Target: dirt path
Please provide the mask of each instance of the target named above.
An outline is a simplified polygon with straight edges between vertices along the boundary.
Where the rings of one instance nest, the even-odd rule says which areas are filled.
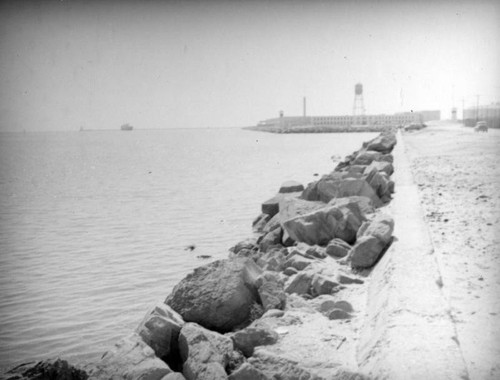
[[[492,130],[488,133],[474,133],[473,129],[454,124],[439,123],[419,132],[404,134],[407,155],[410,159],[415,182],[418,186],[419,193],[443,280],[443,289],[449,300],[461,348],[471,380],[500,379],[500,130]]]

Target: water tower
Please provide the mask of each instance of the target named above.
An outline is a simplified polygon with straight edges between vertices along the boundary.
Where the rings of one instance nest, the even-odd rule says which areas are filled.
[[[355,86],[355,93],[353,109],[353,115],[355,120],[363,119],[365,115],[365,110],[363,96],[363,87],[361,83],[357,83]]]

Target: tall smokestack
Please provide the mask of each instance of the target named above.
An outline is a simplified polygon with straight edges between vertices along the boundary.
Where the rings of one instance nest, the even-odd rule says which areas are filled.
[[[303,116],[306,117],[306,97],[304,97],[303,100]]]

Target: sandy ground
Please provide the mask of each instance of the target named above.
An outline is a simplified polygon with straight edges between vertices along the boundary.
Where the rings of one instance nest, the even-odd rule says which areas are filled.
[[[449,303],[460,346],[470,379],[500,379],[500,164],[500,130],[491,130],[487,133],[475,133],[472,129],[455,124],[441,122],[418,132],[404,134],[406,151],[411,163],[414,179],[419,189],[420,199],[443,281],[443,290]]]

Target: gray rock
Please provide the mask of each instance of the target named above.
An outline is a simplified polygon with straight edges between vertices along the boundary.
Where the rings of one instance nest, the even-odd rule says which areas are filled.
[[[374,265],[386,245],[381,241],[377,238],[373,236],[361,236],[357,241],[350,253],[351,266],[354,268],[368,268]]]
[[[375,169],[368,172],[365,178],[366,182],[371,186],[379,198],[382,199],[387,196],[390,197],[388,181],[385,176],[381,174]]]
[[[186,380],[186,379],[181,373],[177,372],[173,372],[163,377],[161,380]]]
[[[328,244],[326,248],[326,254],[335,258],[341,258],[346,257],[352,247],[344,241],[336,238],[337,239],[332,239]]]
[[[262,271],[251,259],[236,258],[232,259],[219,260],[197,268],[174,287],[172,292],[167,298],[165,302],[183,317],[185,322],[195,322],[207,328],[222,332],[231,331],[236,327],[248,322],[252,305],[258,298],[255,282]]]
[[[70,380],[88,380],[88,374],[83,370],[73,366],[65,360],[56,359],[54,360],[45,360],[37,362],[31,362],[22,364],[15,367],[4,373],[0,374],[0,379],[5,380],[37,380],[52,379],[59,380],[57,379]]]
[[[301,192],[304,190],[304,186],[300,183],[296,181],[285,181],[281,186],[279,190],[279,193],[292,193]]]
[[[297,198],[283,198],[280,204],[280,208],[279,217],[281,222],[288,220],[297,216],[307,214],[311,212],[322,208],[326,206],[323,202],[311,201],[306,200]]]
[[[363,284],[364,282],[363,280],[356,278],[351,277],[343,274],[338,274],[337,279],[337,281],[341,284]]]
[[[249,363],[264,374],[267,379],[300,380],[320,380],[320,378],[299,365],[299,362],[278,356],[278,355],[271,353],[262,348],[258,348],[252,357],[248,359],[248,363]]]
[[[336,198],[341,198],[353,196],[363,196],[369,198],[375,208],[381,207],[382,203],[376,193],[370,185],[362,178],[345,178],[341,179],[337,178],[328,178],[318,182],[317,187],[317,200],[327,203]]]
[[[277,271],[282,271],[284,267],[284,264],[286,260],[285,250],[281,249],[271,249],[262,256],[257,260],[257,264],[264,270]]]
[[[373,170],[380,172],[384,172],[389,176],[393,174],[394,170],[392,163],[385,161],[374,161],[369,165],[367,166],[364,172],[364,174],[368,174],[369,173]]]
[[[172,372],[170,368],[161,360],[156,356],[152,348],[142,341],[141,337],[135,333],[122,339],[110,350],[105,353],[97,364],[89,371],[90,379],[106,379],[117,378],[131,380],[159,380],[166,375]]]
[[[281,226],[280,222],[280,218],[279,213],[270,218],[269,220],[264,227],[262,231],[262,232],[267,233]]]
[[[311,285],[312,290],[310,295],[315,296],[327,294],[332,294],[336,288],[339,284],[324,276],[316,274],[313,278]]]
[[[287,276],[291,276],[297,274],[298,272],[298,270],[293,267],[288,267],[283,270],[283,274]]]
[[[178,351],[177,342],[179,333],[184,322],[179,314],[165,304],[159,304],[149,310],[144,318],[136,329],[136,332],[148,346],[150,346],[158,357],[165,360],[171,351]]]
[[[254,366],[249,363],[245,363],[236,370],[229,375],[228,379],[231,380],[269,380],[269,378],[264,375],[261,371],[257,370]]]
[[[363,223],[363,226],[359,229],[358,234],[358,238],[364,236],[372,236],[376,237],[381,241],[387,245],[392,239],[392,234],[394,230],[394,219],[389,215],[381,213],[381,214],[376,215],[372,221]]]
[[[334,308],[342,310],[349,313],[353,312],[354,310],[352,306],[349,302],[342,300],[334,303]]]
[[[294,218],[284,221],[283,227],[296,242],[303,242],[312,245],[325,245],[331,240],[335,238],[339,238],[349,243],[355,242],[356,234],[362,222],[348,208],[344,207],[329,206],[304,215],[298,216]]]
[[[262,232],[264,228],[268,222],[271,218],[270,215],[263,213],[262,212],[252,223],[252,228],[254,232]]]
[[[285,262],[284,264],[284,268],[292,267],[298,270],[298,271],[302,271],[303,270],[309,266],[315,261],[313,260],[305,257],[299,254],[293,253],[292,251],[292,253],[289,257]]]
[[[354,165],[370,165],[372,161],[380,159],[382,155],[382,153],[375,151],[369,150],[365,150],[367,151],[362,151],[358,153],[358,154],[352,163]]]
[[[378,136],[366,143],[366,149],[371,151],[375,151],[383,153],[390,153],[393,149],[397,142],[396,136],[392,131],[387,133],[382,133]]]
[[[270,310],[269,310],[262,315],[261,319],[268,318],[278,318],[282,317],[285,313],[284,310],[272,309]]]
[[[285,291],[286,293],[291,294],[295,293],[300,295],[309,294],[313,279],[313,275],[309,273],[305,272],[300,272],[296,276],[286,288]]]
[[[318,259],[323,259],[327,257],[327,255],[324,247],[321,247],[316,245],[311,247],[306,250],[306,255],[309,256],[314,257]]]
[[[348,312],[345,311],[341,309],[333,308],[329,313],[328,311],[328,315],[327,315],[330,320],[351,319],[352,317],[352,315]]]
[[[265,272],[259,276],[256,282],[256,285],[258,289],[258,293],[263,307],[265,311],[274,309],[278,309],[283,310],[286,306],[286,295],[284,291],[283,283],[279,277],[279,276],[271,272]]]
[[[266,252],[270,249],[274,247],[278,247],[281,246],[281,242],[283,233],[283,229],[280,227],[278,227],[269,232],[260,240],[259,245],[259,249],[264,252]]]
[[[247,357],[249,357],[253,355],[255,347],[259,346],[268,345],[272,345],[278,341],[278,334],[274,331],[268,328],[262,327],[254,327],[250,326],[233,334],[231,337],[234,343],[234,347],[238,349]]]
[[[338,198],[334,198],[327,204],[330,206],[336,206],[338,207],[345,206],[352,210],[351,211],[355,212],[360,212],[363,219],[365,215],[374,213],[375,209],[370,198],[363,196],[352,196],[348,197]],[[354,203],[357,204],[358,211],[350,205]]]
[[[249,238],[238,243],[234,246],[229,249],[232,253],[237,254],[242,250],[244,249],[253,251],[257,251],[258,250],[258,246],[256,242],[256,239],[252,238]]]
[[[300,197],[302,195],[302,191],[298,192],[279,193],[271,198],[264,202],[261,207],[262,213],[270,215],[272,217],[277,214],[280,210],[280,202],[287,199],[292,199]]]
[[[225,369],[229,362],[233,348],[232,340],[228,337],[206,329],[194,323],[186,323],[182,328],[179,337],[179,347],[181,357],[184,363],[183,368],[183,374],[187,380],[212,380],[227,379],[227,375]]]

